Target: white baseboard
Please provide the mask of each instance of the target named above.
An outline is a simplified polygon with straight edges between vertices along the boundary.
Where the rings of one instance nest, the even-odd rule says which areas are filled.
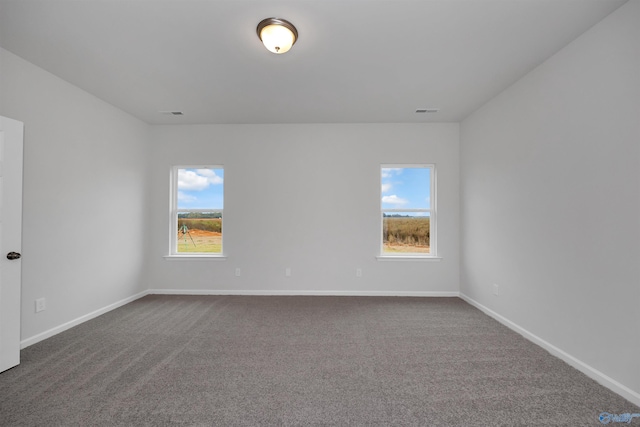
[[[640,406],[640,393],[634,391],[587,364],[546,341],[495,312],[462,293],[458,296],[465,301],[524,337],[543,348],[553,355],[559,358],[597,382],[625,398],[634,404]]]
[[[144,291],[137,294],[119,301],[70,321],[58,326],[21,341],[20,348],[23,349],[64,331],[101,315],[131,302],[145,296],[150,292]]]
[[[172,295],[227,295],[250,296],[383,296],[406,297],[459,297],[459,292],[455,291],[343,291],[339,290],[325,291],[301,290],[200,290],[170,289],[150,289],[147,294]]]

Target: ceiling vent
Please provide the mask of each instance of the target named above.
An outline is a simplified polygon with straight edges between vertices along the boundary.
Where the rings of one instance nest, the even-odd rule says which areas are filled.
[[[160,111],[158,112],[164,115],[166,115],[181,116],[185,114],[181,111]]]
[[[418,108],[417,110],[416,108],[416,113],[435,113],[439,112],[439,108]]]

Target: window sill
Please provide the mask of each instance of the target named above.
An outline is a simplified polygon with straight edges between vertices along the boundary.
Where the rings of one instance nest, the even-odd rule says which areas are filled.
[[[381,255],[375,257],[379,261],[410,261],[433,262],[440,262],[442,259],[442,257],[430,256],[415,256],[407,255],[397,256]]]
[[[224,255],[168,255],[163,257],[167,261],[226,261],[228,258]]]

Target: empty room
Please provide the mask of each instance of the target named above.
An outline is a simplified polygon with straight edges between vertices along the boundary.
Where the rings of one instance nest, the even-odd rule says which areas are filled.
[[[640,425],[640,0],[0,0],[0,426],[320,425],[477,426],[506,425]]]

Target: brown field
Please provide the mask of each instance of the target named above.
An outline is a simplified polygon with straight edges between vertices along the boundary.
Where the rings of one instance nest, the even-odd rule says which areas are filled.
[[[430,219],[427,217],[385,217],[383,220],[383,253],[430,253]]]
[[[194,229],[220,233],[222,226],[222,220],[219,218],[178,218],[178,230],[184,225],[190,230]]]
[[[383,253],[423,253],[427,254],[430,253],[430,247],[428,246],[412,245],[392,244],[385,243],[383,246]]]
[[[197,229],[190,229],[187,234],[178,233],[178,244],[177,253],[221,253],[222,239],[221,233]]]
[[[384,217],[383,253],[430,253],[430,221],[428,217]],[[221,253],[222,241],[221,231],[222,221],[218,218],[180,218],[178,222],[179,230],[182,225],[188,226],[189,233],[185,234],[178,232],[178,253]]]

